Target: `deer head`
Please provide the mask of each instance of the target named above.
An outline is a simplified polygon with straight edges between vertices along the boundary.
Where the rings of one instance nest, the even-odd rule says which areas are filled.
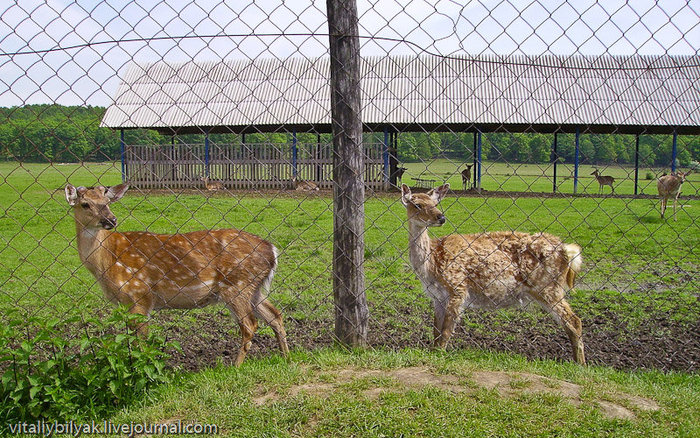
[[[437,204],[442,200],[449,190],[449,184],[445,184],[426,193],[420,193],[412,194],[410,189],[406,184],[402,184],[402,195],[401,200],[404,206],[406,206],[409,221],[426,227],[433,226],[442,226],[446,221],[444,214],[437,208]]]
[[[77,222],[84,228],[88,228],[97,229],[101,228],[109,230],[117,226],[117,217],[110,211],[109,204],[117,201],[123,197],[129,187],[127,184],[121,184],[116,186],[110,187],[99,186],[95,187],[75,187],[69,184],[65,188],[65,194],[68,204],[73,207],[74,215]]]

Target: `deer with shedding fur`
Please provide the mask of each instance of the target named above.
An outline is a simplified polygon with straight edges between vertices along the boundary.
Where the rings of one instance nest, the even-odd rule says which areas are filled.
[[[692,170],[684,173],[680,172],[674,174],[661,176],[657,181],[657,187],[661,203],[661,217],[663,220],[667,204],[668,198],[673,198],[673,213],[674,221],[676,221],[676,203],[681,191],[682,184],[686,181],[687,176],[691,173]]]
[[[271,325],[283,355],[287,356],[289,352],[281,312],[272,305],[264,293],[272,281],[277,264],[277,250],[272,244],[250,233],[234,229],[206,230],[180,234],[158,234],[147,232],[116,232],[117,219],[110,209],[110,205],[122,198],[129,186],[125,184],[109,187],[75,187],[69,184],[65,188],[65,196],[73,211],[76,226],[78,251],[82,263],[95,277],[109,300],[129,307],[130,312],[148,316],[154,310],[166,308],[175,309],[188,309],[201,307],[221,301],[226,304],[239,323],[242,339],[234,365],[239,366],[245,359],[260,318]],[[137,328],[140,334],[146,334],[147,328],[144,324]]]
[[[614,193],[614,187],[613,185],[615,180],[613,177],[600,175],[600,174],[597,168],[590,174],[594,176],[599,184],[599,193],[603,193],[603,186],[607,185],[611,187],[612,193]]]
[[[404,183],[401,198],[408,216],[410,262],[426,293],[432,299],[434,310],[434,347],[444,349],[452,334],[464,308],[503,308],[535,301],[565,329],[572,347],[574,360],[581,364],[585,363],[581,321],[565,299],[567,288],[573,288],[575,276],[582,268],[581,248],[577,244],[565,244],[557,237],[545,233],[531,234],[516,232],[494,232],[466,235],[455,234],[435,239],[429,237],[427,227],[442,226],[447,220],[437,205],[449,191],[449,183],[425,193],[413,193]]]

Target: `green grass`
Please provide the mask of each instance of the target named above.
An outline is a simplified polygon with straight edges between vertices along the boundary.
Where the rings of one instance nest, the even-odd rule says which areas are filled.
[[[435,237],[455,232],[465,233],[509,229],[531,232],[547,231],[584,247],[585,268],[577,283],[582,294],[606,291],[640,295],[642,299],[661,300],[670,292],[680,300],[697,295],[696,277],[700,267],[698,222],[700,214],[695,201],[683,201],[676,221],[660,219],[655,201],[649,199],[583,198],[503,198],[450,196],[441,203],[449,223],[430,230]],[[21,165],[1,163],[0,172],[0,305],[21,307],[31,314],[92,311],[105,305],[94,279],[81,265],[75,247],[75,229],[62,189],[66,182],[89,185],[118,183],[121,177],[118,165],[95,164],[79,165]],[[132,189],[127,197],[113,206],[122,230],[148,230],[161,233],[184,232],[205,228],[237,227],[267,238],[281,250],[280,264],[272,292],[282,307],[291,309],[295,318],[312,319],[328,314],[332,305],[331,277],[332,237],[332,199],[322,196],[292,197],[286,192],[267,197],[243,194],[209,196],[205,193],[150,195]],[[366,219],[365,249],[368,297],[389,310],[397,302],[412,302],[421,288],[407,265],[407,235],[404,210],[396,193],[371,196],[365,205]]]
[[[312,352],[294,351],[290,363],[276,357],[247,361],[240,369],[220,367],[182,376],[180,381],[153,394],[142,404],[126,409],[110,420],[115,423],[141,422],[156,423],[180,421],[216,424],[221,436],[394,436],[417,437],[472,436],[640,436],[647,437],[696,436],[699,432],[700,413],[696,408],[700,400],[700,380],[697,376],[651,372],[625,373],[599,367],[580,367],[574,364],[545,361],[530,362],[516,356],[473,351],[445,353],[408,350],[399,352],[369,351],[348,353],[333,348]],[[510,382],[503,382],[503,392],[485,385],[481,375],[509,376]],[[633,414],[628,418],[617,418],[600,406],[621,406]],[[655,404],[654,410],[644,410],[637,402],[640,398]],[[577,387],[576,395],[564,395],[560,388]],[[538,375],[546,377],[543,388],[537,389]],[[416,378],[401,378],[407,370]]]

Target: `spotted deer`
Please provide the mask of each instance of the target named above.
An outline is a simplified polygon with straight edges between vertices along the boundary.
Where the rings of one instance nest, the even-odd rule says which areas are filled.
[[[598,169],[594,169],[594,172],[591,173],[596,179],[599,184],[599,193],[602,193],[604,185],[611,186],[612,193],[614,193],[614,187],[613,185],[615,180],[613,177],[600,175]]]
[[[561,325],[567,334],[572,347],[574,361],[585,364],[581,321],[565,299],[566,288],[573,288],[575,276],[582,268],[581,248],[577,244],[565,244],[557,237],[545,233],[531,234],[509,231],[462,235],[454,234],[435,239],[429,237],[427,227],[444,225],[446,218],[436,206],[449,191],[449,183],[425,193],[412,193],[408,185],[402,185],[402,202],[407,210],[409,233],[409,255],[411,264],[427,295],[432,299],[434,310],[434,347],[445,349],[464,308],[503,308],[535,301]]]
[[[148,316],[153,309],[188,309],[201,307],[221,301],[226,304],[239,323],[242,339],[235,363],[237,367],[244,361],[258,324],[257,318],[261,318],[271,325],[283,354],[287,356],[289,352],[281,312],[270,303],[263,291],[268,289],[277,266],[277,250],[272,244],[250,233],[234,229],[206,230],[180,234],[159,234],[138,231],[116,232],[117,219],[110,209],[110,205],[122,198],[129,186],[125,184],[109,187],[75,187],[69,184],[65,188],[65,196],[73,211],[77,234],[78,253],[83,264],[96,278],[108,300],[128,306],[131,312]],[[146,324],[137,327],[141,336],[148,332]]]
[[[206,189],[210,191],[224,190],[224,186],[222,182],[218,181],[214,181],[210,180],[208,176],[204,176],[200,178],[205,184]]]
[[[320,191],[319,187],[316,183],[311,181],[299,180],[295,177],[291,180],[293,181],[294,187],[296,191]]]
[[[462,181],[463,185],[463,189],[466,191],[471,180],[471,170],[473,166],[474,165],[465,165],[466,169],[462,170],[461,173]]]
[[[667,204],[668,198],[673,198],[673,213],[674,221],[676,221],[676,203],[681,191],[681,187],[684,182],[691,171],[686,172],[679,172],[675,174],[661,176],[657,181],[657,187],[661,203],[661,217],[663,220]]]

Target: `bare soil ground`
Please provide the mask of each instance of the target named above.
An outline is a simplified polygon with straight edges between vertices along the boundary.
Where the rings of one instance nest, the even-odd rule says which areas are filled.
[[[631,420],[637,417],[635,412],[644,411],[657,411],[661,407],[651,399],[623,393],[598,394],[594,400],[581,398],[582,387],[576,384],[531,373],[492,371],[477,371],[466,377],[447,374],[436,374],[426,367],[409,367],[390,370],[374,370],[349,368],[336,370],[333,374],[333,382],[319,381],[318,376],[311,375],[306,383],[279,390],[258,388],[252,402],[257,405],[264,405],[285,397],[294,396],[303,393],[314,395],[324,395],[338,390],[341,385],[364,379],[373,379],[372,386],[361,391],[363,396],[369,399],[374,399],[384,393],[407,389],[419,390],[426,387],[433,387],[459,394],[476,392],[481,389],[494,390],[502,397],[515,398],[522,394],[554,394],[576,406],[591,404],[598,409],[608,418]]]
[[[622,318],[611,311],[583,321],[586,357],[589,364],[604,365],[623,370],[652,369],[671,371],[696,372],[700,370],[700,321],[679,322],[662,313],[649,314],[643,326],[631,326]],[[491,351],[516,353],[531,359],[571,360],[570,344],[563,331],[550,317],[542,312],[518,312],[506,323],[495,312],[466,315],[467,323],[460,324],[447,349],[482,349]],[[154,322],[163,326],[166,337],[181,344],[182,352],[175,352],[171,362],[190,371],[212,366],[220,360],[226,364],[232,363],[238,349],[240,340],[238,329],[226,309],[222,308],[215,312],[202,313],[193,322],[181,323],[177,311],[163,311],[153,314]],[[396,314],[391,317],[377,316],[370,320],[369,342],[371,347],[395,349],[406,348],[430,348],[432,332],[432,316],[421,309],[407,306],[395,309]],[[330,314],[327,320],[298,320],[288,317],[285,320],[290,348],[315,349],[333,344],[333,322]],[[250,352],[251,357],[280,352],[271,330],[261,324]],[[478,321],[477,328],[470,327],[474,321]]]

